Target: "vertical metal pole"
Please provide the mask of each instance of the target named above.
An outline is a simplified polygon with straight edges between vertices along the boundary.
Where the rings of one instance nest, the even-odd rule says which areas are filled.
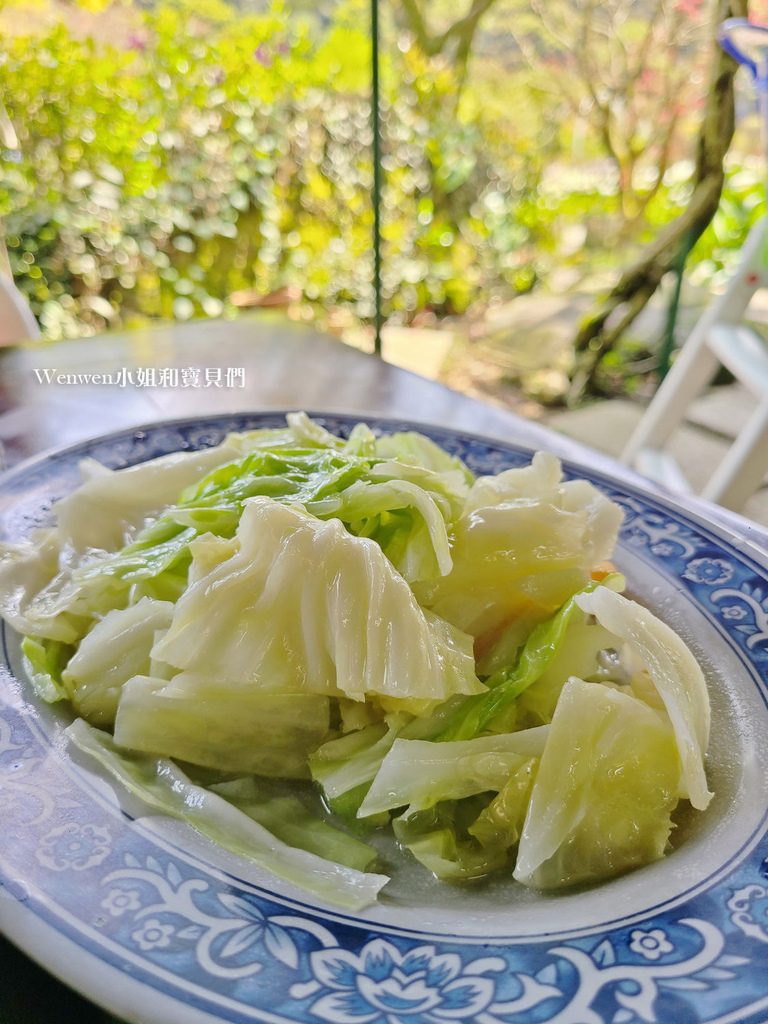
[[[381,265],[381,162],[379,64],[379,33],[378,0],[371,0],[372,77],[371,119],[373,138],[373,211],[374,215],[373,238],[373,282],[375,305],[375,330],[374,351],[380,356],[382,351],[381,336],[382,322]]]
[[[684,277],[686,262],[696,240],[694,230],[689,230],[683,238],[674,265],[675,283],[667,312],[666,322],[660,345],[657,371],[659,379],[659,383],[664,380],[671,367],[672,356],[675,346],[675,329],[678,317],[682,288]]]

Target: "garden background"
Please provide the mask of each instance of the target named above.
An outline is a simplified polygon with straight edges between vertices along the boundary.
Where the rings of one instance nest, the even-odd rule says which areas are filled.
[[[615,308],[611,337],[583,331],[629,265],[688,209],[696,190],[702,132],[720,56],[714,41],[716,24],[731,7],[699,0],[470,0],[459,10],[443,0],[381,0],[383,305],[389,324],[451,331],[454,374],[469,365],[496,366],[493,388],[508,383],[546,401],[649,389],[663,360],[663,314],[674,286],[674,269],[687,256],[686,301],[699,306],[732,268],[748,229],[765,209],[760,145],[748,87],[737,93],[739,127],[725,158],[726,173],[719,208],[688,256],[681,234],[678,260],[671,259],[646,299],[659,314],[644,328]],[[364,345],[369,342],[374,308],[372,277],[371,37],[369,0],[280,3],[214,0],[27,0],[0,5],[0,99],[3,105],[0,211],[10,267],[49,341],[138,326],[156,318],[233,317],[244,308],[272,306]],[[566,314],[556,350],[527,352],[516,311],[543,298]],[[580,348],[595,357],[574,393]]]

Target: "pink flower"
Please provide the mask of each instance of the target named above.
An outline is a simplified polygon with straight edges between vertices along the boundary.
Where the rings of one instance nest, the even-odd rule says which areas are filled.
[[[271,57],[267,52],[263,43],[261,43],[254,52],[254,56],[258,63],[266,68],[270,68],[274,62]]]
[[[701,14],[702,0],[679,0],[677,7],[679,12],[689,17],[694,21],[698,21]]]

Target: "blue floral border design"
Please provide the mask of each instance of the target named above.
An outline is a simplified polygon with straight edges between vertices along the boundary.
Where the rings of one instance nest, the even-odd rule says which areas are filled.
[[[104,807],[52,753],[24,710],[2,696],[16,685],[7,668],[0,667],[0,808],[7,840],[0,862],[0,882],[49,923],[104,960],[131,973],[137,982],[174,996],[181,1006],[197,1006],[236,1024],[269,1018],[299,1024],[623,1024],[676,1022],[691,1024],[727,1020],[758,1024],[768,1003],[768,845],[763,838],[723,880],[671,911],[651,913],[641,923],[619,924],[600,935],[510,944],[501,939],[482,942],[388,935],[359,920],[328,917],[297,904],[295,909],[177,856],[131,825],[116,807]],[[650,496],[593,477],[627,512],[622,541],[684,588],[718,625],[763,680],[768,662],[768,573],[714,534]],[[162,424],[86,443],[20,468],[0,480],[0,513],[6,536],[18,538],[44,522],[51,502],[77,484],[77,462],[86,454],[117,469],[169,451],[216,444],[228,431],[281,424],[281,413]],[[529,453],[513,446],[419,426],[439,443],[465,459],[476,473],[493,473],[528,461]],[[327,428],[344,434],[356,422],[352,417],[318,416]],[[411,429],[413,425],[375,420],[377,430]]]

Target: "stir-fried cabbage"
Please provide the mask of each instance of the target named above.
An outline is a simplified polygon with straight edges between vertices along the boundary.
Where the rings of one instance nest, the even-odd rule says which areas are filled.
[[[599,623],[627,643],[644,665],[665,707],[673,728],[682,765],[682,784],[681,795],[688,796],[694,807],[704,810],[712,796],[707,787],[704,762],[710,727],[710,707],[703,673],[692,654],[678,635],[647,609],[602,588],[594,593],[580,596],[577,601],[582,610],[594,615]]]
[[[138,816],[162,814],[177,818],[228,850],[319,897],[355,911],[369,904],[388,880],[387,876],[358,870],[325,858],[298,845],[289,845],[274,835],[259,823],[257,815],[245,812],[212,790],[196,785],[170,760],[126,753],[118,749],[110,736],[79,720],[67,729],[68,737],[76,747],[101,765],[123,799],[128,801],[132,813]]]
[[[453,525],[451,571],[416,585],[415,591],[421,603],[474,637],[479,672],[487,674],[510,663],[533,627],[547,618],[587,582],[592,568],[612,555],[622,515],[618,507],[585,480],[563,482],[559,461],[553,456],[538,452],[528,468],[505,471],[494,478],[479,478],[469,492],[460,516]]]
[[[614,875],[662,857],[672,827],[670,816],[678,800],[679,762],[674,734],[668,719],[634,697],[605,686],[572,678],[563,687],[534,784],[519,847],[515,878],[536,888],[554,888]]]
[[[529,465],[476,479],[465,464],[419,433],[380,435],[359,423],[345,439],[298,412],[281,428],[231,434],[217,447],[165,456],[115,472],[86,459],[83,485],[54,506],[55,524],[21,544],[0,546],[0,613],[20,633],[26,670],[40,700],[69,701],[80,716],[67,735],[107,776],[133,812],[170,814],[241,856],[329,901],[355,910],[375,899],[387,877],[370,873],[376,854],[354,834],[389,827],[404,857],[414,857],[439,878],[457,882],[501,871],[536,889],[599,880],[649,862],[664,854],[679,798],[703,809],[709,800],[704,761],[709,731],[709,703],[701,670],[679,637],[644,608],[620,596],[624,579],[610,567],[621,510],[588,481],[564,479],[558,459],[539,452]]]
[[[477,693],[483,689],[476,676],[470,639],[451,625],[419,607],[409,587],[373,540],[351,536],[337,520],[321,521],[300,510],[262,497],[246,501],[233,547],[222,560],[196,572],[193,559],[193,581],[176,603],[170,628],[153,648],[153,656],[179,669],[192,670],[240,685],[282,693],[343,694],[359,701],[369,696],[385,702],[401,701],[426,705],[443,701],[456,693]]]

